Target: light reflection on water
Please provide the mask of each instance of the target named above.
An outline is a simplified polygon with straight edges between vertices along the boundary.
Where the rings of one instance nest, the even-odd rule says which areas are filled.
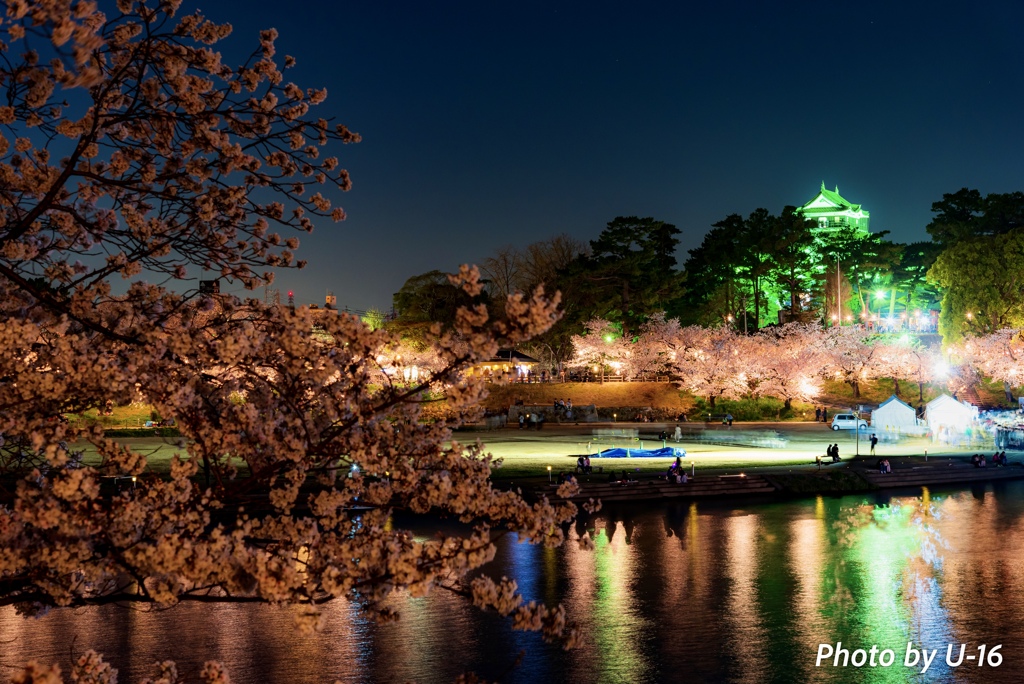
[[[583,647],[568,653],[542,643],[537,636],[509,632],[503,619],[480,613],[452,594],[440,590],[423,599],[396,599],[403,619],[380,626],[359,617],[349,603],[330,604],[322,634],[305,638],[293,630],[290,612],[263,606],[187,605],[156,613],[114,607],[54,612],[39,620],[19,618],[11,608],[0,610],[0,661],[4,666],[31,658],[67,664],[70,652],[93,648],[111,656],[126,683],[148,675],[151,663],[174,656],[185,676],[194,675],[206,659],[224,660],[236,682],[347,682],[450,681],[463,670],[509,681],[636,682],[689,681],[781,682],[1017,681],[1024,666],[1024,586],[1019,576],[1024,558],[1024,482],[943,493],[923,491],[919,496],[819,498],[731,509],[723,505],[675,504],[657,508],[613,509],[577,523],[568,533],[572,540],[589,531],[597,549],[581,552],[573,542],[553,551],[503,539],[492,573],[517,577],[524,595],[550,603],[563,599],[586,637]],[[852,649],[874,645],[896,651],[896,664],[890,668],[814,667],[818,644],[839,642]],[[981,644],[1002,644],[1003,665],[995,670],[970,664],[953,669],[943,664],[947,644],[967,643],[969,655]],[[919,677],[901,665],[907,642],[941,650],[927,676]],[[513,667],[518,652],[526,651],[521,665]],[[0,680],[12,672],[0,669]]]

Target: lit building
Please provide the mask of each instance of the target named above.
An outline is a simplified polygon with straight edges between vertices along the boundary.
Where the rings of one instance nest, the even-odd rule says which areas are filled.
[[[839,194],[838,185],[834,191],[826,190],[823,181],[819,193],[807,203],[796,209],[797,213],[816,223],[818,233],[831,233],[846,228],[853,228],[861,235],[867,235],[869,231],[869,212],[863,209],[861,205],[850,203]]]
[[[486,377],[502,376],[514,378],[521,378],[529,375],[538,363],[537,359],[517,351],[506,349],[500,349],[492,359],[474,364],[468,372],[474,375],[482,375]]]

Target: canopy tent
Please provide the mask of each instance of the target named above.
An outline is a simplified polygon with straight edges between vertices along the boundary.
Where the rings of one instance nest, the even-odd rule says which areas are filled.
[[[929,427],[934,433],[943,428],[947,430],[964,433],[977,417],[978,413],[977,408],[971,405],[958,401],[949,395],[943,394],[927,404],[925,408],[925,415]]]
[[[893,395],[871,412],[871,426],[872,430],[899,434],[904,432],[911,431],[917,427],[917,421],[915,409]]]

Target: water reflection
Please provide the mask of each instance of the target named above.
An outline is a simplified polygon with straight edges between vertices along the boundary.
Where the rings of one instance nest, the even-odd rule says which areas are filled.
[[[157,614],[115,607],[53,612],[37,621],[19,618],[12,609],[0,610],[0,660],[5,664],[32,659],[67,664],[71,650],[94,648],[112,656],[124,682],[147,676],[153,663],[173,655],[186,676],[194,676],[207,658],[224,660],[238,682],[342,682],[450,681],[463,670],[508,681],[639,682],[708,681],[765,682],[914,681],[915,673],[902,666],[907,643],[941,650],[923,681],[1016,682],[1024,662],[1024,587],[1017,577],[1024,557],[1024,483],[1002,483],[998,487],[941,492],[922,490],[918,496],[822,498],[767,504],[741,509],[691,504],[639,509],[617,508],[578,521],[568,532],[570,543],[555,551],[503,539],[492,573],[517,577],[526,597],[552,603],[563,600],[586,637],[583,647],[569,653],[543,643],[536,635],[510,632],[506,620],[471,609],[462,599],[441,590],[421,599],[397,598],[402,620],[381,625],[360,618],[353,606],[340,602],[329,606],[323,633],[311,638],[295,633],[289,611],[257,606],[183,606]],[[875,646],[896,652],[896,663],[890,668],[815,667],[818,644],[841,642],[850,650]],[[945,666],[946,645],[965,643],[969,655],[981,644],[1002,644],[1002,667]],[[597,549],[586,553],[571,542],[590,533]],[[518,668],[513,666],[520,651],[526,654]]]

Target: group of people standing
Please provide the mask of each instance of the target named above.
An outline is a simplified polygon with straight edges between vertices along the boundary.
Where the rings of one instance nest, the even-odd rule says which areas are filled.
[[[828,410],[823,406],[821,407],[815,407],[815,422],[823,422],[823,423],[828,421]]]
[[[518,418],[518,423],[519,429],[526,429],[533,428],[539,430],[543,427],[544,419],[543,413],[530,413],[528,418],[525,414],[520,414]]]

